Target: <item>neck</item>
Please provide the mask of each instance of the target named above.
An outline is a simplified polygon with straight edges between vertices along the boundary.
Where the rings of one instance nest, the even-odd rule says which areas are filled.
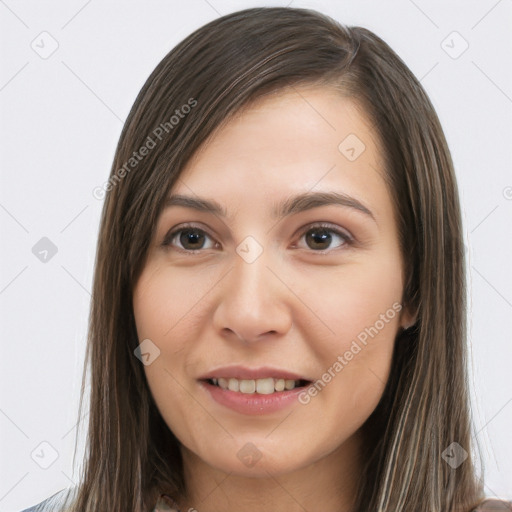
[[[360,458],[362,442],[359,431],[333,452],[291,471],[278,474],[265,470],[265,476],[257,477],[250,477],[220,470],[209,465],[185,447],[181,446],[184,466],[187,495],[177,501],[180,511],[215,512],[239,512],[243,511],[264,512],[271,510],[285,510],[289,512],[302,512],[306,510],[322,510],[322,512],[350,512],[353,507],[362,469]]]

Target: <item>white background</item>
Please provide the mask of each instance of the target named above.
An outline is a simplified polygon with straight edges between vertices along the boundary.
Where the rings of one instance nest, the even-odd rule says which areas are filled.
[[[0,82],[1,133],[0,230],[2,243],[0,281],[1,351],[0,432],[0,512],[21,510],[74,483],[73,454],[95,249],[102,201],[93,198],[92,189],[107,180],[122,125],[144,81],[167,52],[194,29],[219,16],[243,8],[264,5],[286,6],[287,2],[254,2],[219,0],[83,1],[31,1],[0,0],[1,59]],[[452,151],[462,197],[469,261],[470,342],[475,423],[486,466],[486,493],[512,499],[512,390],[510,370],[512,359],[512,165],[512,2],[508,0],[455,1],[397,0],[296,1],[287,5],[318,9],[347,24],[368,27],[389,43],[422,82],[439,115]],[[59,251],[44,264],[31,251],[40,238],[48,237]],[[59,44],[57,50],[45,60],[31,47],[51,49],[52,38]],[[33,460],[50,462],[53,449],[39,443],[47,441],[60,456],[47,470]],[[452,58],[464,48],[464,39],[470,47],[459,56]],[[84,448],[80,442],[77,465]]]

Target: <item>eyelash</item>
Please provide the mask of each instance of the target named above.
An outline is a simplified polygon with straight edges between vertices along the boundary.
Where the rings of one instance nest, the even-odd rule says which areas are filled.
[[[300,238],[301,238],[310,231],[315,229],[324,230],[330,233],[333,233],[338,236],[343,240],[343,244],[339,247],[334,249],[328,248],[329,249],[320,250],[308,249],[313,253],[321,255],[326,255],[335,250],[343,249],[343,247],[354,245],[355,240],[347,233],[331,226],[330,224],[324,223],[316,223],[309,225],[300,232]],[[171,242],[175,239],[177,235],[184,231],[191,230],[198,232],[212,238],[205,230],[193,224],[185,224],[166,235],[161,245],[166,249],[170,250],[172,249]],[[180,252],[190,254],[198,254],[208,249],[199,249],[193,250],[176,247],[174,249]]]

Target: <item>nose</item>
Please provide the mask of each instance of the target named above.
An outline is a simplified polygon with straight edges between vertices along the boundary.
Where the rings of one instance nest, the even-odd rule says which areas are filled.
[[[233,267],[219,284],[218,294],[213,319],[215,329],[222,337],[237,339],[245,343],[249,343],[279,336],[284,334],[290,330],[292,323],[292,317],[290,297],[293,295],[284,283],[285,279],[281,276],[276,264],[271,264],[265,251],[254,261],[249,263],[237,254],[234,257]]]

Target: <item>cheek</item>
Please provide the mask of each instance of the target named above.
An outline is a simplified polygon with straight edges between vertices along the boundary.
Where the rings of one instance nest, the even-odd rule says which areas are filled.
[[[328,274],[320,275],[325,269],[316,273],[309,273],[302,281],[301,286],[304,300],[316,314],[316,318],[309,315],[301,320],[298,329],[308,333],[308,339],[317,341],[309,344],[318,360],[322,362],[324,372],[320,377],[318,406],[323,405],[333,416],[333,422],[351,420],[356,425],[366,419],[380,400],[389,376],[395,339],[399,326],[401,306],[402,284],[400,257],[395,251],[388,256],[377,257],[340,267],[335,270],[330,269]],[[336,407],[326,407],[326,400],[336,402]],[[315,287],[310,286],[312,282],[316,283]]]
[[[321,310],[324,315],[324,319],[335,333],[322,338],[314,346],[315,356],[322,364],[323,372],[315,383],[318,393],[310,399],[311,412],[322,416],[330,426],[344,425],[339,434],[341,438],[355,431],[364,423],[374,410],[382,397],[390,372],[395,340],[399,324],[400,302],[400,291],[393,292],[392,288],[366,290],[360,281],[356,283],[347,282],[346,295],[340,296],[339,291],[331,295],[323,294],[324,300],[329,306]],[[303,403],[309,402],[306,397]]]
[[[316,348],[323,347],[325,353],[338,354],[349,350],[353,340],[359,340],[362,344],[369,339],[380,340],[381,345],[392,344],[399,325],[402,291],[402,279],[399,255],[386,259],[373,257],[337,268],[312,270],[305,274],[298,283],[299,289],[298,293],[314,314],[308,314],[306,318],[297,316],[301,329],[309,331],[311,336],[316,332],[316,337],[324,340]],[[373,344],[372,350],[379,351],[378,344]]]
[[[138,337],[140,341],[150,339],[158,348],[159,354],[151,364],[143,366],[149,388],[157,407],[165,422],[179,439],[204,438],[207,434],[204,430],[208,424],[202,408],[194,405],[190,398],[194,392],[186,375],[188,355],[192,340],[199,337],[194,332],[194,324],[199,325],[199,322],[194,322],[194,312],[200,310],[200,299],[207,292],[200,287],[201,279],[193,282],[198,286],[190,286],[190,280],[183,277],[183,273],[166,271],[164,267],[153,266],[144,270],[135,288],[133,298],[133,306]]]
[[[201,302],[215,282],[207,274],[195,271],[170,270],[158,265],[144,270],[135,288],[133,298],[133,306],[139,340],[152,336],[168,344],[170,340],[181,340],[174,335],[184,321],[189,327],[195,323],[194,318],[201,310]]]

